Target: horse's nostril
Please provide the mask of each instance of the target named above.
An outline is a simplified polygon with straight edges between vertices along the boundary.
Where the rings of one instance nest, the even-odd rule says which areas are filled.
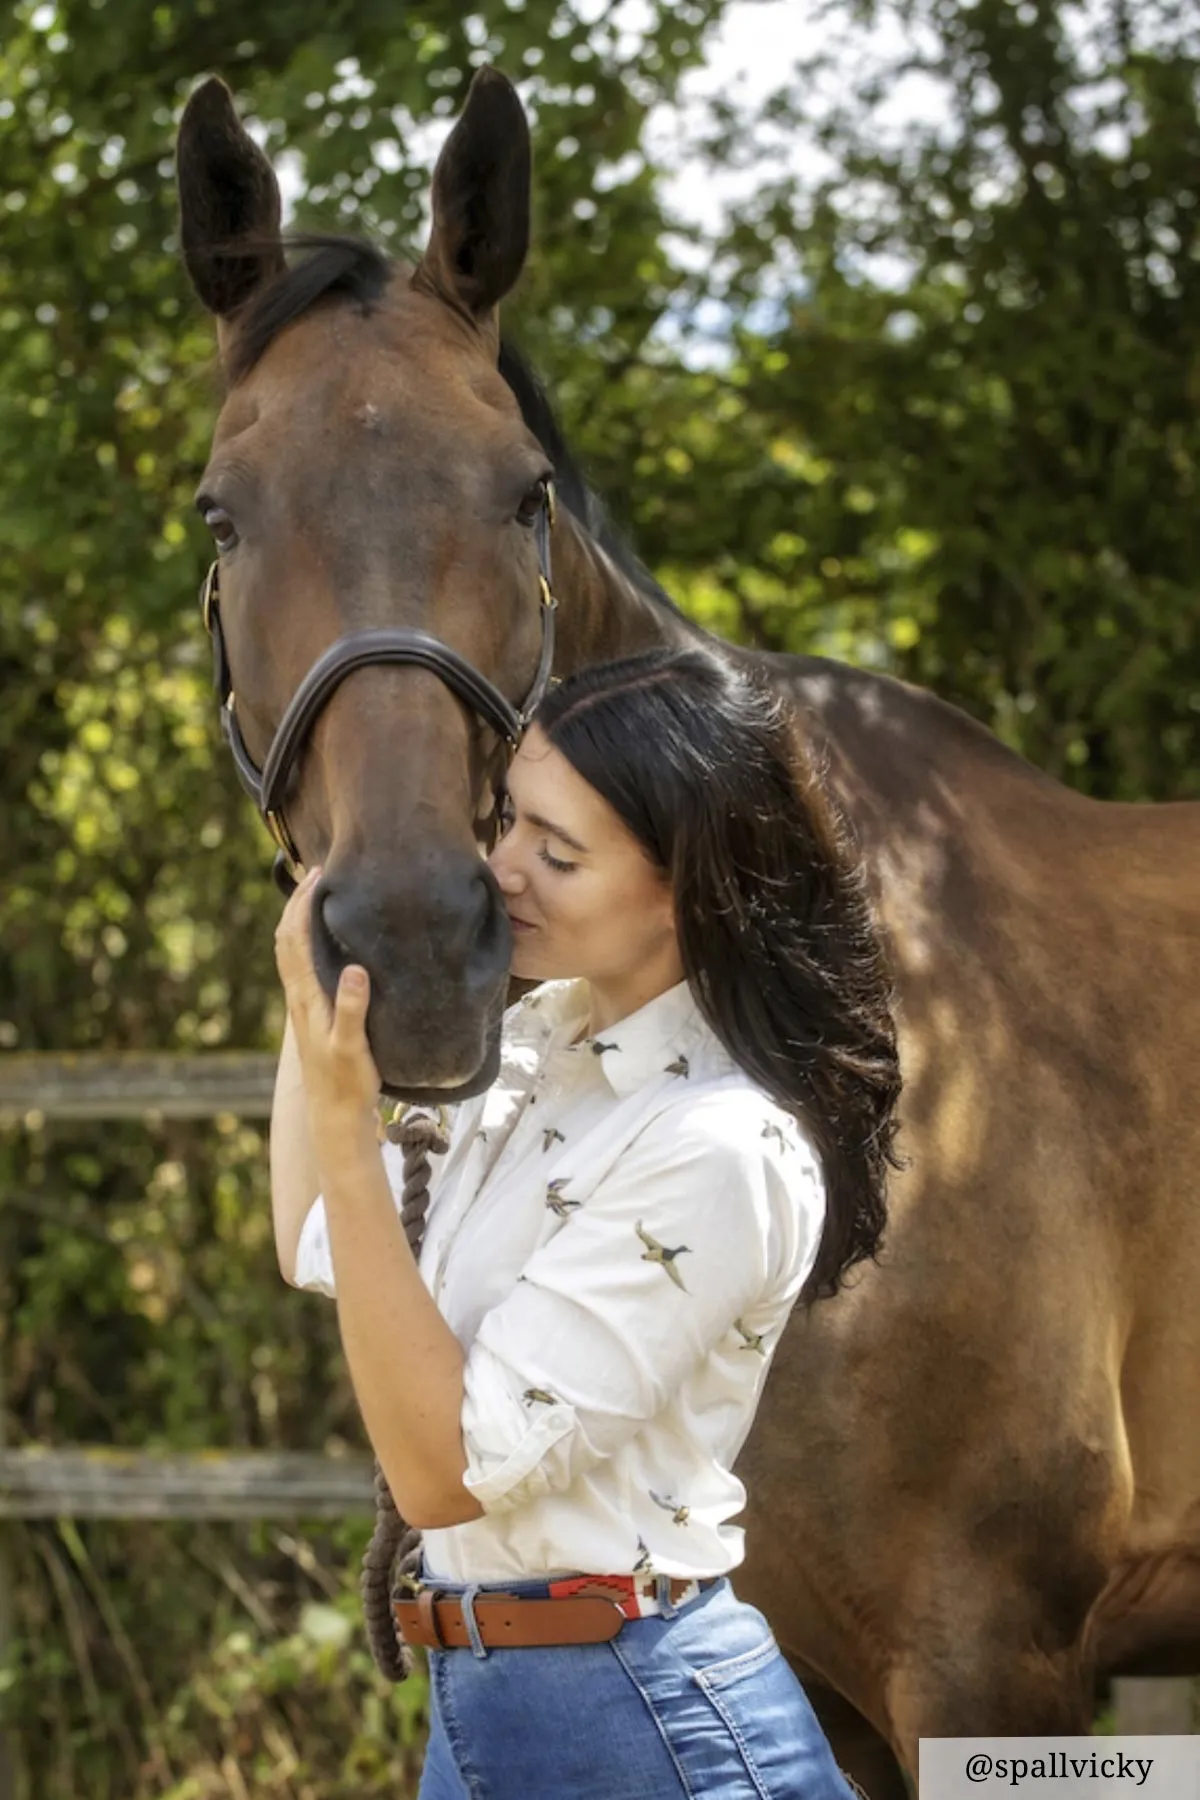
[[[341,871],[328,887],[319,882],[313,900],[313,952],[318,969],[327,985],[347,963],[362,963],[381,981],[394,971],[432,960],[442,979],[467,982],[470,989],[493,988],[506,970],[509,951],[507,915],[497,884],[486,864],[469,853],[430,873],[424,882],[384,894],[356,884],[351,872]]]
[[[346,963],[356,960],[353,951],[338,931],[334,919],[337,914],[336,897],[332,892],[319,890],[314,902],[313,911],[328,941],[341,959]]]
[[[505,903],[493,875],[485,868],[481,872],[476,892],[479,909],[472,951],[472,960],[478,968],[481,964],[490,979],[496,959],[506,960],[509,928]]]
[[[327,928],[327,934],[334,947],[347,962],[354,961],[353,952],[338,935],[335,931]]]

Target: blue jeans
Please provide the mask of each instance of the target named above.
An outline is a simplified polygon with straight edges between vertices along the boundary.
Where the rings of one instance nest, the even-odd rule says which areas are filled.
[[[430,1651],[431,1728],[418,1800],[816,1800],[854,1800],[806,1697],[759,1611],[737,1600],[725,1578],[673,1613],[628,1621],[611,1642],[557,1647]],[[523,1581],[490,1584],[508,1593],[545,1595],[545,1582]],[[462,1584],[438,1583],[446,1592],[463,1592]]]

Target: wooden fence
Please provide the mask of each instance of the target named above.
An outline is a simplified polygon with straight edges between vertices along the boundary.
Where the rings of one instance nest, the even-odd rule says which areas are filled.
[[[367,1457],[352,1455],[337,1459],[319,1454],[209,1451],[180,1454],[115,1450],[103,1447],[74,1447],[67,1449],[25,1449],[0,1451],[0,1519],[77,1517],[137,1520],[197,1519],[224,1520],[339,1518],[372,1510],[372,1465]]]
[[[66,1120],[195,1119],[226,1114],[248,1118],[269,1118],[276,1060],[265,1053],[214,1051],[196,1055],[165,1053],[0,1053],[0,1126],[53,1118]]]
[[[340,1518],[372,1510],[372,1469],[369,1457],[289,1453],[205,1451],[190,1454],[118,1451],[109,1447],[9,1448],[4,1443],[3,1373],[0,1369],[0,1668],[12,1643],[12,1598],[3,1520],[57,1517],[151,1520],[190,1518],[225,1520]],[[72,1121],[194,1119],[227,1115],[259,1119],[269,1117],[276,1059],[264,1054],[217,1051],[200,1055],[124,1053],[0,1053],[0,1128],[38,1126],[51,1119]],[[16,1785],[12,1749],[0,1736],[0,1800],[11,1800]]]
[[[140,1519],[198,1518],[225,1519],[341,1517],[371,1510],[370,1459],[285,1453],[202,1452],[188,1455],[114,1451],[107,1448],[7,1449],[3,1437],[3,1384],[0,1378],[0,1520],[59,1516]],[[45,1120],[194,1119],[222,1115],[266,1119],[270,1111],[276,1059],[261,1053],[215,1051],[198,1055],[130,1053],[0,1053],[0,1126],[39,1125]],[[1124,1732],[1189,1733],[1196,1729],[1196,1684],[1187,1678],[1162,1680],[1130,1678],[1115,1683],[1118,1729]],[[0,1525],[0,1667],[11,1635],[11,1597],[4,1568],[3,1529]],[[0,1746],[0,1800],[9,1800],[12,1783]]]

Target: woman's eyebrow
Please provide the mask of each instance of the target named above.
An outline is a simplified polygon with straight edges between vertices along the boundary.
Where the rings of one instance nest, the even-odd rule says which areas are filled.
[[[525,812],[524,816],[532,825],[553,835],[579,853],[588,854],[587,847],[572,836],[560,826],[534,812]]]

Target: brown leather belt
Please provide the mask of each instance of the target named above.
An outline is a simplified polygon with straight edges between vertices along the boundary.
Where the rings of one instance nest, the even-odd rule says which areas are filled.
[[[607,1642],[619,1633],[627,1619],[618,1600],[599,1591],[556,1598],[519,1597],[491,1590],[475,1598],[474,1613],[484,1648],[539,1647]],[[423,1588],[415,1598],[392,1597],[394,1620],[406,1642],[430,1649],[467,1648],[471,1642],[460,1598],[454,1594],[440,1597],[435,1586]],[[673,1604],[694,1587],[693,1582],[671,1579],[670,1596]]]
[[[617,1602],[599,1597],[544,1599],[512,1596],[491,1592],[476,1599],[473,1610],[485,1648],[550,1646],[604,1642],[618,1635],[626,1620]],[[396,1622],[406,1642],[432,1649],[466,1648],[471,1643],[459,1596],[435,1597],[435,1589],[425,1589],[414,1600],[393,1599],[392,1606]]]

